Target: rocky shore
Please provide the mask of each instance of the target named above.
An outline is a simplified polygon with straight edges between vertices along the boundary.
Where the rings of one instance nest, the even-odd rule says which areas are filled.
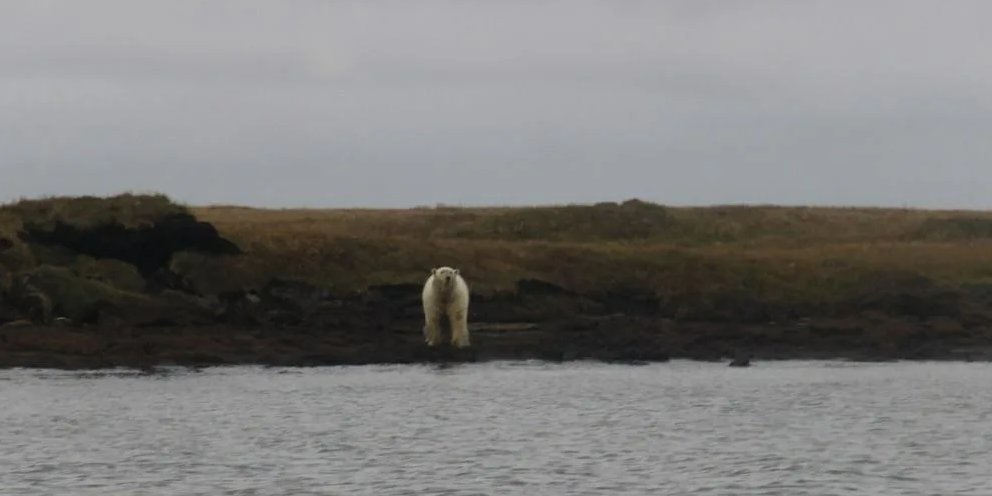
[[[951,318],[899,319],[877,314],[841,319],[809,319],[751,324],[679,321],[658,314],[658,309],[621,312],[590,299],[560,294],[549,288],[525,289],[516,294],[482,297],[472,304],[472,347],[461,350],[448,346],[429,348],[423,343],[417,287],[407,285],[371,288],[368,292],[348,298],[335,298],[314,287],[283,282],[257,294],[229,295],[214,308],[202,307],[199,313],[154,320],[127,325],[36,324],[23,321],[10,322],[0,328],[0,367],[42,367],[75,369],[117,367],[147,368],[162,365],[203,366],[246,364],[301,366],[533,360],[564,361],[585,359],[629,363],[661,361],[677,358],[718,361],[802,359],[895,360],[992,360],[992,332],[983,327],[966,328]],[[541,304],[558,311],[541,314]]]

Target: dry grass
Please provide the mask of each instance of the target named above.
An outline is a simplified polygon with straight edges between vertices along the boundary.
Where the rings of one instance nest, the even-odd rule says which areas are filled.
[[[614,204],[508,208],[457,208],[298,210],[269,210],[226,206],[186,208],[162,196],[123,195],[111,198],[54,198],[25,201],[0,207],[0,283],[16,272],[45,264],[66,267],[84,277],[104,280],[115,288],[137,290],[143,283],[136,275],[47,247],[25,243],[17,233],[26,229],[48,229],[60,221],[82,229],[109,224],[144,226],[171,214],[189,212],[210,223],[245,252],[243,256],[217,257],[182,252],[172,258],[172,270],[189,278],[199,291],[210,292],[263,286],[273,277],[302,279],[344,294],[374,285],[422,282],[432,266],[448,265],[461,268],[476,293],[512,290],[520,279],[539,279],[582,293],[619,289],[651,290],[672,307],[702,313],[743,307],[752,302],[804,312],[819,308],[836,308],[889,291],[926,300],[947,288],[977,287],[974,294],[992,294],[976,286],[992,287],[992,212],[849,208],[745,207],[673,208],[636,201]]]
[[[187,212],[186,208],[172,202],[169,198],[163,195],[147,195],[124,194],[106,198],[89,196],[83,197],[56,197],[33,200],[25,200],[1,207],[0,212],[18,217],[24,225],[36,228],[49,228],[56,222],[62,222],[81,229],[116,223],[129,227],[137,227],[151,224],[167,215]]]
[[[432,266],[449,265],[461,268],[477,291],[507,290],[522,278],[542,279],[580,292],[625,288],[649,289],[667,298],[705,297],[731,293],[771,301],[818,304],[841,298],[899,274],[926,278],[942,286],[992,283],[992,213],[858,208],[747,207],[673,208],[631,200],[626,203],[515,208],[426,208],[410,209],[268,210],[226,206],[191,208],[192,214],[213,224],[247,253],[241,257],[213,258],[188,254],[173,260],[177,270],[198,279],[202,288],[221,289],[263,284],[271,277],[299,278],[346,292],[378,284],[421,282]],[[0,207],[0,237],[15,246],[0,252],[0,264],[11,270],[31,265],[40,252],[28,249],[16,235],[25,226],[44,228],[59,220],[82,228],[109,223],[138,226],[187,209],[162,196],[122,195],[110,198],[54,198],[24,201]]]
[[[261,210],[232,207],[193,208],[197,217],[215,224],[223,235],[238,243],[248,254],[238,262],[260,274],[303,278],[346,291],[373,284],[421,281],[432,265],[459,266],[478,290],[509,289],[520,278],[538,278],[579,291],[632,287],[650,289],[669,297],[743,291],[757,298],[817,304],[866,286],[878,274],[907,273],[929,278],[944,285],[992,281],[992,217],[991,213],[851,208],[734,207],[672,208],[638,202],[616,205],[509,208],[458,208],[391,210]]]
[[[169,215],[189,212],[186,208],[176,204],[164,195],[123,194],[107,198],[97,197],[54,197],[21,201],[0,206],[0,270],[14,271],[31,267],[41,262],[52,262],[38,256],[46,251],[37,246],[33,249],[21,240],[20,233],[26,230],[52,230],[57,223],[64,223],[80,229],[85,229],[112,224],[118,224],[131,228],[149,225]]]

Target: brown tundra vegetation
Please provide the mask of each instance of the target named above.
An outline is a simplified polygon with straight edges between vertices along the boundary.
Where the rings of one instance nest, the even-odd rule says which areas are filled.
[[[53,198],[22,201],[0,207],[0,366],[89,367],[234,364],[311,365],[512,359],[652,361],[673,358],[720,359],[745,356],[761,359],[811,358],[992,360],[992,212],[893,209],[748,206],[677,208],[632,200],[621,203],[529,207],[299,210],[267,210],[230,206],[186,207],[155,195],[122,195],[109,198]],[[420,287],[433,266],[459,267],[473,291],[469,318],[474,345],[468,350],[426,349],[421,336]]]

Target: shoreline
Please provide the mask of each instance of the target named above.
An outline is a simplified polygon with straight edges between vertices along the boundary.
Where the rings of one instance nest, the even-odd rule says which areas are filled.
[[[639,328],[629,319],[626,327],[579,329],[548,325],[512,330],[476,329],[472,334],[473,346],[459,350],[446,345],[428,349],[415,327],[403,326],[350,332],[306,326],[286,328],[263,327],[235,328],[227,325],[127,328],[50,327],[25,324],[0,328],[0,369],[25,368],[71,370],[101,370],[119,368],[147,370],[157,367],[263,366],[292,367],[470,363],[535,360],[553,363],[580,361],[633,364],[665,362],[675,359],[728,363],[740,357],[749,362],[801,360],[832,360],[856,362],[923,361],[992,362],[992,339],[984,335],[952,339],[923,333],[909,334],[910,338],[894,344],[853,332],[811,339],[808,332],[794,325],[738,326],[707,323],[676,323],[641,318]]]

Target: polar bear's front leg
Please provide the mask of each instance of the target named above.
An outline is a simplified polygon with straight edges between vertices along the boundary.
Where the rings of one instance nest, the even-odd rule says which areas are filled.
[[[441,339],[440,316],[439,312],[435,310],[430,310],[425,312],[425,324],[423,330],[426,344],[433,347],[440,343]]]
[[[470,341],[467,323],[467,312],[463,309],[452,310],[450,319],[452,331],[452,345],[458,348],[464,348],[470,346]]]

